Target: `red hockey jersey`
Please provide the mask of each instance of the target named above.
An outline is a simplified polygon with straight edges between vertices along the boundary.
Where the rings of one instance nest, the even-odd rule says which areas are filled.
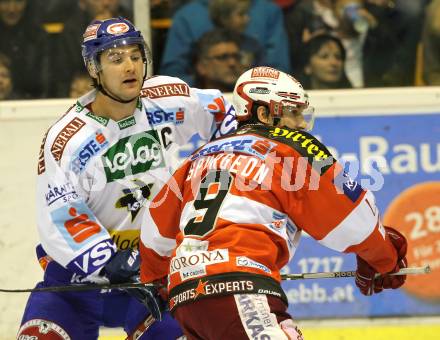
[[[192,298],[200,292],[206,293],[203,280],[219,274],[238,273],[254,274],[280,281],[280,270],[295,254],[302,230],[306,232],[323,245],[341,252],[354,252],[363,258],[379,272],[384,273],[393,269],[397,261],[396,252],[386,235],[381,223],[373,194],[348,177],[324,145],[313,136],[304,131],[258,125],[248,125],[239,129],[233,134],[206,144],[190,156],[156,197],[147,212],[141,232],[141,252],[142,256],[141,281],[150,282],[169,274],[169,290],[193,280],[197,287],[192,290]],[[223,286],[225,292],[247,291],[236,287],[247,283],[237,283],[235,288]]]

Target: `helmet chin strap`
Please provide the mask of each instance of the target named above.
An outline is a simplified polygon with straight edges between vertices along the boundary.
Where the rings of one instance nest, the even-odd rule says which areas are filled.
[[[102,83],[98,83],[97,87],[98,91],[107,96],[113,100],[124,104],[127,103],[129,103],[137,99],[138,97],[138,95],[128,100],[124,100],[113,95],[106,91],[102,85],[100,84]]]
[[[103,86],[100,80],[99,74],[98,73],[97,84],[97,90],[101,92],[103,94],[107,96],[113,100],[124,104],[129,103],[137,99],[138,97],[138,95],[128,100],[124,100],[117,96],[108,92]]]

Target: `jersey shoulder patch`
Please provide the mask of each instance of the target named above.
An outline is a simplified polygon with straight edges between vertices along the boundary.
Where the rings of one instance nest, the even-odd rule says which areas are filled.
[[[238,133],[243,133],[243,128],[248,133],[254,133],[265,137],[269,139],[288,146],[302,157],[306,157],[310,165],[322,175],[336,162],[332,155],[325,145],[321,143],[318,139],[309,133],[302,130],[290,129],[286,127],[273,127],[259,125],[241,128]]]
[[[160,98],[165,97],[172,97],[179,96],[190,97],[190,89],[189,85],[179,78],[166,76],[158,76],[156,77],[150,78],[145,81],[141,90],[140,95],[142,97],[146,97],[152,99]]]
[[[43,173],[45,168],[44,161],[44,153],[51,154],[56,163],[61,164],[70,164],[75,158],[84,156],[85,151],[91,149],[95,154],[109,144],[101,130],[96,128],[94,124],[90,124],[87,118],[77,113],[73,106],[71,110],[52,126],[46,135],[41,146],[38,169],[39,174]]]

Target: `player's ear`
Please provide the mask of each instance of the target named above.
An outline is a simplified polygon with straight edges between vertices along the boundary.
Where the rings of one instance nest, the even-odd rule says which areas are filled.
[[[266,124],[271,124],[272,122],[271,118],[269,114],[268,108],[264,106],[258,106],[257,111],[257,116],[259,121]]]
[[[88,62],[87,65],[87,70],[90,76],[95,79],[97,78],[97,73],[99,72],[97,72],[95,64],[91,62]]]

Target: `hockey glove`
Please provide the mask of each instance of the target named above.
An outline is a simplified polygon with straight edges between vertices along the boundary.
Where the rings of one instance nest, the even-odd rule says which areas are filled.
[[[132,278],[139,275],[140,261],[140,252],[136,249],[129,249],[117,252],[108,263],[104,266],[103,270],[103,274],[109,279],[110,283],[115,283],[113,284],[132,282]]]
[[[167,309],[167,304],[162,298],[159,293],[158,289],[153,285],[146,285],[140,288],[136,288],[126,289],[127,292],[147,307],[151,314],[156,320],[161,321],[162,319],[162,312]],[[141,283],[139,276],[135,276],[137,277],[133,277],[131,281],[135,283]]]
[[[391,276],[386,274],[376,277],[377,271],[373,268],[364,260],[361,257],[357,256],[357,267],[355,283],[360,290],[362,294],[368,296],[374,293],[379,293],[384,289],[396,289],[403,285],[406,279],[406,275],[397,275]],[[406,268],[407,266],[406,254],[407,250],[407,242],[405,237],[401,233],[394,229],[389,227],[385,227],[386,232],[397,252],[397,263],[394,269],[387,274],[398,272],[401,268]]]

